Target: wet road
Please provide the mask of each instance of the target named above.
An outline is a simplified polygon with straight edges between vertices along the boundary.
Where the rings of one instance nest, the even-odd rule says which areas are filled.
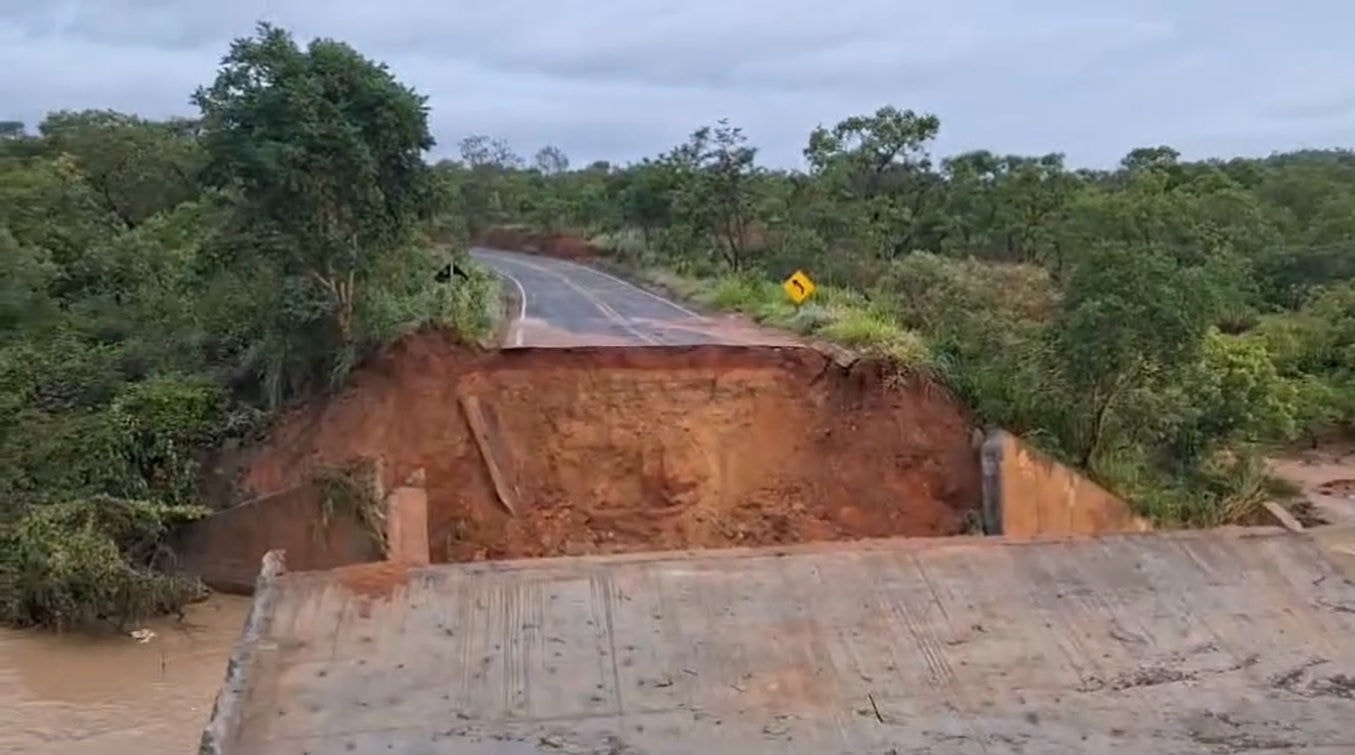
[[[472,257],[493,269],[518,289],[520,308],[507,338],[507,347],[573,346],[588,345],[647,346],[663,345],[783,343],[786,339],[722,319],[707,317],[596,269],[558,259],[482,248],[472,249]]]

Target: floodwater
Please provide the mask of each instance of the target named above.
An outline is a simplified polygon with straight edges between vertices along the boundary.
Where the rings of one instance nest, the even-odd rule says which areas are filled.
[[[197,750],[201,731],[222,682],[231,648],[239,635],[250,603],[248,598],[219,595],[189,608],[184,623],[172,618],[146,623],[155,636],[143,643],[129,636],[110,633],[100,637],[0,629],[0,752],[65,755],[183,755]]]
[[[1334,525],[1355,525],[1355,449],[1347,444],[1324,444],[1321,448],[1300,450],[1270,460],[1270,468],[1273,473],[1296,484],[1304,496],[1314,507],[1319,515]]]

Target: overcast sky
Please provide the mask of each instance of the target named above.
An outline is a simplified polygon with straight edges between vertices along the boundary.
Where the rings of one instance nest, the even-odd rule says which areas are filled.
[[[1191,157],[1260,154],[1303,147],[1355,146],[1355,2],[1348,0],[860,0],[110,0],[0,0],[0,118],[36,123],[46,111],[64,108],[113,108],[155,117],[193,113],[186,99],[195,87],[210,80],[230,38],[248,34],[260,18],[283,25],[304,39],[323,35],[347,41],[368,56],[388,63],[399,78],[429,96],[438,154],[449,154],[465,134],[485,133],[505,138],[524,156],[546,143],[562,147],[576,165],[598,158],[622,162],[665,150],[701,124],[726,116],[743,127],[769,164],[798,166],[809,129],[887,104],[936,113],[942,120],[939,155],[977,147],[1016,153],[1065,152],[1074,166],[1108,166],[1133,147],[1167,143]]]

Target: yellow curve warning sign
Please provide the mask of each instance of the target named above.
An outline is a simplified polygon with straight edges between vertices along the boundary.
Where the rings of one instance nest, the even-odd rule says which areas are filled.
[[[812,295],[815,289],[815,284],[803,270],[798,270],[783,282],[783,287],[790,299],[797,305],[801,304]]]

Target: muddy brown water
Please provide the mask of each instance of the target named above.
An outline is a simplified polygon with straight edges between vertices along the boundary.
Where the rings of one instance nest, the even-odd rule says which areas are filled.
[[[66,755],[180,755],[196,751],[201,731],[224,676],[227,659],[248,611],[248,598],[215,595],[210,601],[190,607],[183,623],[173,619],[150,621],[144,626],[156,634],[145,644],[125,635],[86,636],[0,629],[0,752]]]

